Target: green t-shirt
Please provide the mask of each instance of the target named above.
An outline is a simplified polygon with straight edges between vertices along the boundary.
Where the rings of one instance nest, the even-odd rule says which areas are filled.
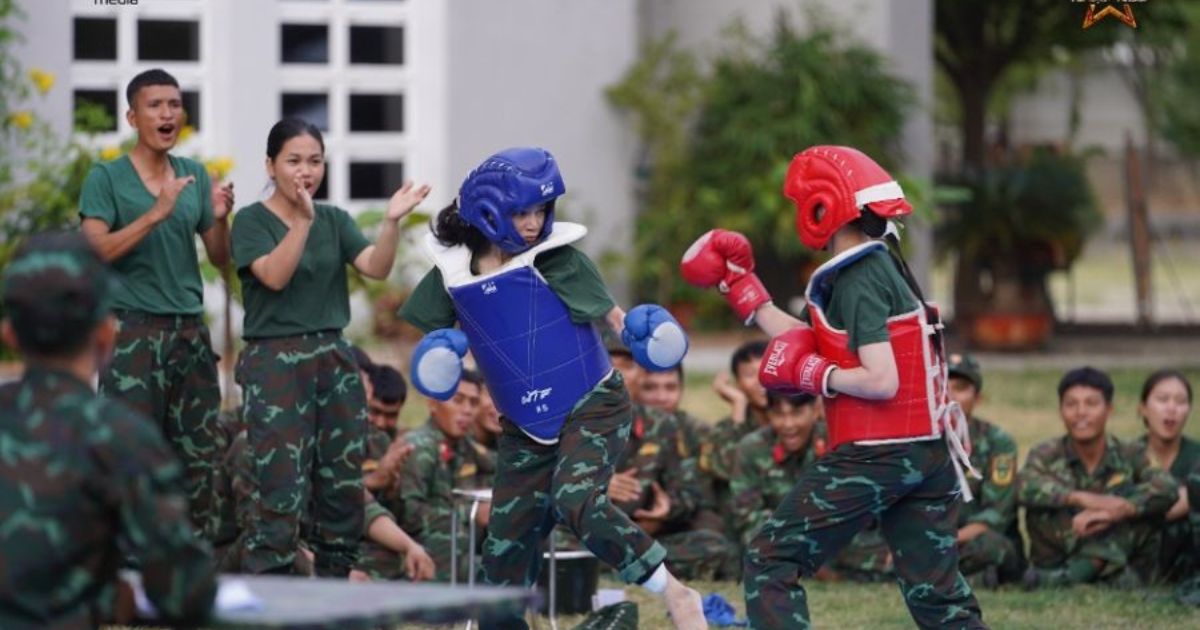
[[[847,331],[849,350],[856,351],[860,346],[889,341],[887,318],[910,312],[917,307],[917,302],[910,289],[886,251],[876,250],[838,271],[824,312],[829,324],[835,328]],[[803,316],[807,322],[811,317],[806,308]]]
[[[572,322],[587,323],[603,318],[615,305],[597,269],[587,256],[569,244],[538,254],[534,261],[534,266],[546,280],[552,290],[567,305]],[[400,316],[425,332],[454,326],[457,318],[453,303],[444,283],[440,270],[435,267],[425,275],[400,310]]]
[[[168,156],[176,177],[194,176],[196,180],[181,191],[172,214],[156,227],[135,247],[112,264],[122,280],[114,296],[115,308],[162,315],[199,314],[203,312],[203,288],[196,251],[195,234],[207,231],[214,222],[211,200],[211,182],[206,170],[200,163],[186,158]],[[144,215],[156,203],[156,197],[146,188],[127,155],[118,159],[93,166],[84,183],[79,203],[81,217],[103,220],[113,231],[120,230]]]
[[[292,336],[325,330],[341,330],[349,323],[350,313],[346,267],[370,244],[349,214],[342,209],[322,204],[315,205],[316,216],[295,271],[287,286],[282,291],[274,291],[259,282],[250,269],[251,263],[274,250],[287,234],[288,228],[282,220],[260,202],[243,208],[235,215],[231,235],[233,259],[241,282],[245,313],[243,335],[247,339]]]

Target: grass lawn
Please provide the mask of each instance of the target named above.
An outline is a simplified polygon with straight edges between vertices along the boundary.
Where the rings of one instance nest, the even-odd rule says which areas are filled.
[[[978,593],[987,621],[995,628],[1177,628],[1200,627],[1200,612],[1171,602],[1168,590],[1156,589],[1122,592],[1104,588],[1079,587],[1066,590],[1029,593],[1014,589]],[[985,371],[985,397],[976,414],[1005,426],[1017,439],[1022,459],[1032,445],[1063,433],[1063,427],[1057,411],[1056,386],[1062,372],[1058,370]],[[913,625],[894,584],[810,583],[812,616],[818,628],[909,628]],[[1144,370],[1110,370],[1116,387],[1114,411],[1108,429],[1122,438],[1134,438],[1142,432],[1136,410],[1141,384],[1148,372]],[[712,374],[689,374],[682,407],[699,418],[713,423],[726,414],[726,406],[710,389]],[[637,588],[626,588],[626,595],[639,604],[641,628],[669,628],[664,608]],[[741,585],[726,583],[694,583],[702,593],[719,592],[744,613]],[[405,407],[402,420],[411,427],[424,421],[426,410],[422,402]],[[1194,413],[1185,433],[1200,440],[1200,422]],[[560,618],[559,628],[569,628],[582,620],[582,616]],[[1194,385],[1200,385],[1200,369],[1185,370]],[[620,584],[607,580],[601,587],[618,588]]]

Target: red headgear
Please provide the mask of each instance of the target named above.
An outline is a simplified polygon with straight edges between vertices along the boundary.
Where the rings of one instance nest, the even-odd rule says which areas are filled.
[[[912,209],[898,183],[872,159],[856,149],[847,147],[822,145],[810,147],[792,158],[785,180],[783,193],[796,205],[796,228],[801,241],[813,250],[823,248],[837,230],[846,224],[860,217],[865,207],[884,219],[911,214]]]

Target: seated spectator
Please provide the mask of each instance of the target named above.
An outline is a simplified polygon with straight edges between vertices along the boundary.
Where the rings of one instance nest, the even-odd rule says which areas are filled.
[[[494,466],[499,437],[503,431],[500,419],[500,414],[485,384],[481,389],[480,405],[473,424],[473,443],[477,450],[491,462],[491,466],[485,472],[490,475],[494,475]],[[486,485],[490,486],[490,480]]]
[[[701,504],[702,493],[694,465],[684,466],[679,448],[679,427],[672,417],[659,410],[635,404],[633,424],[628,442],[615,462],[614,473],[607,490],[608,498],[645,531],[666,548],[668,565],[672,573],[682,579],[712,579],[735,578],[739,573],[740,559],[734,546],[719,532],[695,527],[695,518]]]
[[[775,392],[768,392],[766,413],[767,423],[742,439],[734,450],[734,461],[731,488],[733,495],[731,510],[741,543],[746,544],[791,491],[801,473],[814,464],[825,451],[825,436],[820,401],[808,394],[788,396]],[[858,534],[817,575],[817,579],[830,580],[846,578],[858,581],[873,581],[890,575],[892,570],[891,555],[876,523]]]
[[[1143,384],[1138,411],[1147,430],[1135,443],[1146,452],[1152,464],[1169,472],[1180,485],[1178,498],[1165,515],[1161,524],[1161,542],[1154,574],[1156,580],[1176,582],[1196,572],[1200,550],[1194,546],[1192,526],[1189,517],[1190,504],[1187,489],[1188,475],[1200,467],[1200,442],[1183,435],[1192,402],[1192,387],[1185,375],[1177,370],[1159,370],[1150,375]]]
[[[958,403],[967,419],[971,447],[970,462],[983,478],[967,477],[974,501],[959,505],[957,538],[960,571],[969,578],[974,577],[984,586],[993,587],[1001,582],[1018,581],[1024,568],[1024,548],[1017,523],[1016,501],[1017,446],[1011,435],[1000,427],[974,415],[975,408],[982,396],[983,376],[978,362],[969,354],[951,354],[948,361],[949,393],[952,400]]]
[[[1178,498],[1178,487],[1170,474],[1151,465],[1144,449],[1106,433],[1106,423],[1112,411],[1113,383],[1107,374],[1089,366],[1067,371],[1058,384],[1059,410],[1067,433],[1033,447],[1019,476],[1018,502],[1026,508],[1026,529],[1030,539],[1030,565],[1022,578],[1027,589],[1110,580],[1125,585],[1138,583],[1144,576],[1142,562],[1154,560],[1157,541],[1154,535],[1158,524]]]
[[[709,471],[713,478],[715,501],[718,508],[728,515],[733,513],[728,509],[731,499],[730,483],[738,445],[742,439],[767,424],[767,393],[758,380],[758,369],[767,342],[759,340],[745,343],[735,350],[730,361],[730,374],[719,373],[714,380],[713,389],[730,407],[730,415],[717,422],[710,431],[709,438],[711,452],[701,454],[701,467]],[[730,531],[739,532],[741,528],[734,526],[732,520],[726,519]]]
[[[733,472],[730,482],[732,493],[732,513],[742,544],[748,543],[791,490],[802,472],[812,465],[825,451],[825,440],[820,431],[820,404],[811,394],[784,395],[776,392],[769,392],[766,412],[767,424],[745,436],[734,449]]]
[[[75,232],[34,235],[19,249],[4,270],[0,290],[5,316],[0,332],[5,344],[21,353],[26,367],[20,380],[0,386],[0,547],[0,628],[94,628],[103,620],[130,621],[115,614],[118,567],[130,556],[138,563],[146,593],[164,624],[200,625],[210,615],[216,589],[209,545],[195,535],[189,518],[183,468],[153,422],[119,401],[98,397],[92,387],[100,363],[112,355],[117,337],[117,323],[111,312],[115,279],[84,237]]]
[[[393,514],[384,507],[369,493],[365,493],[365,530],[358,561],[349,576],[352,581],[383,580],[394,580],[406,578],[414,583],[433,579],[436,571],[435,563],[423,547],[399,527]]]
[[[465,369],[455,395],[447,401],[429,399],[430,419],[423,425],[408,432],[405,437],[414,449],[405,462],[395,490],[384,504],[398,517],[402,528],[429,552],[436,566],[436,580],[448,582],[451,572],[450,545],[451,511],[455,508],[453,489],[490,487],[490,480],[481,472],[480,459],[470,435],[480,402],[482,379],[477,372]],[[459,558],[459,575],[465,575],[467,528],[465,524],[460,531],[459,549],[464,551]],[[477,524],[485,529],[490,515],[490,504],[486,503],[480,507]],[[482,533],[477,536],[477,543],[482,544]]]
[[[695,480],[700,501],[697,511],[693,518],[693,528],[710,530],[732,539],[732,534],[728,532],[725,520],[718,512],[719,507],[714,480],[708,465],[709,458],[702,455],[712,452],[712,445],[708,436],[710,427],[680,408],[684,390],[684,377],[682,363],[671,369],[662,371],[643,371],[638,384],[639,393],[636,402],[644,406],[664,413],[676,424],[678,441],[676,445],[681,465],[690,469],[688,478]]]
[[[407,385],[402,375],[389,365],[375,365],[366,372],[367,377],[364,381],[367,395],[367,409],[368,427],[365,439],[365,454],[362,467],[364,475],[364,486],[376,496],[385,496],[394,486],[400,473],[400,454],[412,448],[404,438],[396,432],[399,416],[407,395]]]

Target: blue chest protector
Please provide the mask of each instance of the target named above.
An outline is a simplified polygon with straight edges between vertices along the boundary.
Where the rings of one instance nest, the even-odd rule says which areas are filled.
[[[586,234],[586,227],[558,221],[546,240],[508,262],[503,268],[479,277],[470,272],[470,251],[465,247],[443,247],[430,235],[426,241],[427,249],[440,270],[473,355],[499,411],[535,441],[549,445],[558,441],[561,427],[575,405],[612,371],[608,354],[594,325],[572,323],[568,308],[532,264],[539,253],[577,241]]]

